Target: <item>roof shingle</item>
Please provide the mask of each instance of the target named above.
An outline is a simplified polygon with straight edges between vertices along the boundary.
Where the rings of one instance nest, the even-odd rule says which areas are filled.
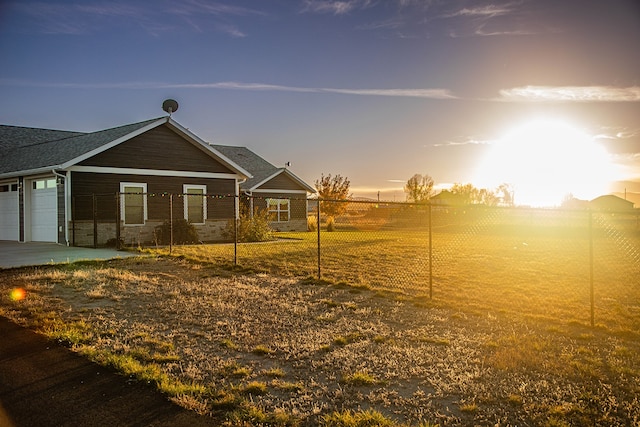
[[[159,120],[154,119],[90,133],[73,132],[20,127],[0,125],[0,174],[51,167],[51,169],[79,157]]]

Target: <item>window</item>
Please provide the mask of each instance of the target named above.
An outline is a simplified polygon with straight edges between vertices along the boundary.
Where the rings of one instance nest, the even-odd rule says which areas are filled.
[[[289,221],[290,211],[290,199],[267,199],[267,205],[269,220],[273,222],[285,222]]]
[[[17,192],[18,190],[18,184],[3,184],[1,185],[0,186],[0,193],[7,192]]]
[[[56,186],[56,179],[54,178],[50,178],[46,179],[42,179],[34,180],[33,183],[33,189],[36,190],[41,190],[49,188],[55,188]]]
[[[124,220],[124,225],[143,225],[147,217],[147,200],[146,196],[147,188],[147,183],[120,183],[121,201],[121,215]]]
[[[184,216],[187,221],[193,224],[204,224],[206,219],[206,186],[202,185],[183,185],[184,199]]]

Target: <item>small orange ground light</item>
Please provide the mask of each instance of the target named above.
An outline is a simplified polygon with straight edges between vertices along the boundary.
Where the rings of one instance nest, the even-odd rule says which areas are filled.
[[[26,296],[26,291],[22,288],[15,288],[11,290],[10,295],[11,300],[15,301],[19,301],[24,299]]]

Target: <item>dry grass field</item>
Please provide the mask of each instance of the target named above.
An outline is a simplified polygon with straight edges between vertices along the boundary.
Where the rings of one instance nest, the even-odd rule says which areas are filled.
[[[614,254],[609,247],[599,243],[594,273],[595,328],[590,325],[588,241],[541,233],[492,235],[444,233],[434,234],[433,299],[428,298],[428,254],[424,232],[355,232],[323,233],[322,280],[316,280],[314,233],[289,234],[276,243],[239,245],[237,268],[232,265],[233,245],[176,247],[169,257],[166,250],[149,251],[141,258],[0,271],[2,296],[0,314],[40,331],[103,364],[114,366],[126,374],[155,384],[172,400],[227,425],[416,426],[493,425],[509,426],[640,425],[640,270],[629,251]],[[25,289],[24,299],[14,290]]]

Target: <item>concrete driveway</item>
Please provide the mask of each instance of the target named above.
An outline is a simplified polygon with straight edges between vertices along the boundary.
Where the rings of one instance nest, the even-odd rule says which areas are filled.
[[[27,266],[51,264],[68,263],[83,260],[104,260],[127,257],[138,256],[136,252],[118,251],[114,249],[104,248],[95,249],[89,248],[71,247],[50,243],[31,242],[23,243],[8,241],[0,241],[0,269]]]

